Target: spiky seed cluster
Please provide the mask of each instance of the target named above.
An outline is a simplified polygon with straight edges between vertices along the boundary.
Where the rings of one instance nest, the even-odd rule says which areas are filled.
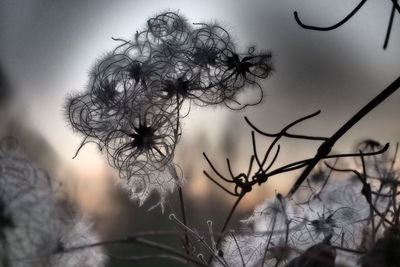
[[[12,267],[45,266],[79,266],[59,264],[57,253],[64,243],[69,246],[69,242],[64,242],[64,236],[81,236],[82,231],[71,226],[71,220],[65,220],[66,211],[62,209],[55,195],[58,188],[56,183],[44,172],[37,168],[29,161],[15,152],[5,151],[0,148],[0,266]],[[98,264],[94,265],[78,265],[82,266],[104,266],[104,257],[98,249],[96,254],[89,250],[76,253],[70,253],[67,257],[73,262],[78,255]],[[86,227],[86,239],[91,240],[89,227]],[[80,227],[78,223],[75,227]]]
[[[132,40],[119,40],[118,46],[98,61],[93,68],[86,92],[72,97],[68,100],[67,107],[68,118],[73,128],[84,135],[82,146],[88,142],[95,142],[106,151],[110,164],[119,170],[120,176],[128,179],[128,184],[134,187],[131,191],[147,197],[150,188],[160,192],[166,190],[152,186],[152,177],[158,176],[150,173],[156,171],[162,173],[170,168],[164,167],[171,163],[180,132],[180,119],[185,116],[181,111],[182,105],[187,102],[203,106],[223,103],[235,105],[240,108],[261,102],[262,91],[257,82],[268,77],[272,71],[270,53],[255,53],[255,48],[250,48],[246,54],[238,53],[229,33],[217,24],[201,23],[190,25],[184,17],[172,12],[166,12],[149,19],[145,28],[137,32]],[[239,92],[247,85],[258,85],[260,98],[251,103],[242,104],[235,100]],[[131,180],[136,180],[135,176],[139,176],[143,182],[138,185]],[[138,197],[141,202],[146,198]]]

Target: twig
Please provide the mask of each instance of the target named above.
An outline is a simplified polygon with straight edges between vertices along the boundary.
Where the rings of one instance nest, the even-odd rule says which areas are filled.
[[[162,244],[140,237],[131,236],[125,239],[105,241],[79,246],[62,249],[55,252],[56,253],[68,253],[77,250],[82,249],[99,246],[118,244],[125,243],[135,243],[140,244],[147,247],[162,251],[170,254],[183,260],[186,260],[195,264],[199,266],[207,266],[199,260],[166,245]]]
[[[287,196],[289,198],[294,194],[307,177],[318,162],[329,154],[332,148],[337,141],[349,130],[359,121],[372,110],[376,107],[396,91],[400,86],[400,77],[399,77],[368,103],[360,110],[349,120],[335,133],[327,140],[322,143],[319,148],[317,153],[313,159],[307,166],[300,176],[298,178],[295,183],[290,190]]]
[[[391,32],[393,24],[395,12],[396,10],[396,6],[394,5],[393,4],[390,16],[387,30],[384,42],[383,49],[385,50],[387,48],[390,37]],[[398,1],[396,0],[395,0],[396,2]]]
[[[330,31],[335,29],[341,26],[353,17],[367,1],[368,0],[362,0],[346,17],[337,23],[331,26],[327,27],[322,27],[307,25],[303,23],[302,22],[299,17],[297,11],[294,12],[294,18],[298,25],[305,29],[311,30],[324,31]]]
[[[187,223],[185,206],[184,201],[183,193],[182,188],[179,184],[178,187],[179,199],[180,203],[181,211],[183,222],[185,225],[189,225]],[[190,244],[188,234],[186,229],[184,229],[185,235],[185,248],[187,255],[190,255]]]

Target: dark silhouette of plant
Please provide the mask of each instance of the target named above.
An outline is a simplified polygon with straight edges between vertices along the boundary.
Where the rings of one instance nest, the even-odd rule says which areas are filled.
[[[354,16],[361,8],[367,1],[368,0],[361,0],[357,6],[340,21],[337,23],[331,26],[326,27],[314,26],[304,24],[300,19],[297,11],[294,12],[294,17],[296,21],[302,28],[310,30],[325,31],[330,31],[338,28],[344,24]],[[396,11],[400,14],[400,6],[398,2],[398,0],[391,0],[392,4],[392,8],[390,16],[386,34],[384,42],[383,49],[387,48],[390,37],[390,36],[392,29],[394,18]]]
[[[198,23],[191,26],[182,16],[172,12],[166,12],[149,19],[146,28],[136,34],[133,40],[116,39],[119,44],[114,50],[98,61],[91,72],[88,90],[82,94],[72,96],[67,102],[68,119],[74,129],[83,134],[84,138],[78,151],[88,142],[97,143],[101,150],[106,150],[110,164],[120,172],[120,177],[125,178],[127,183],[133,187],[132,193],[140,193],[143,197],[147,195],[154,176],[152,172],[169,170],[173,159],[175,148],[181,134],[180,121],[186,114],[182,114],[181,107],[186,102],[202,106],[224,103],[228,105],[233,102],[237,109],[258,103],[262,100],[262,89],[258,84],[258,80],[268,78],[272,71],[270,52],[256,53],[252,46],[245,55],[237,52],[228,32],[217,24]],[[261,93],[255,103],[241,104],[235,99],[238,93],[249,85],[258,87]],[[139,176],[140,183],[130,183]],[[175,183],[180,183],[180,177]],[[158,191],[155,186],[151,188]]]
[[[149,19],[145,28],[137,33],[132,40],[115,39],[118,43],[117,47],[100,60],[93,69],[87,91],[70,98],[67,105],[68,117],[74,129],[83,134],[84,139],[80,148],[89,142],[96,142],[106,152],[111,165],[116,167],[133,197],[143,203],[152,191],[158,191],[162,208],[167,194],[178,186],[182,220],[174,213],[169,216],[179,229],[174,234],[181,236],[184,252],[148,240],[139,234],[120,240],[100,242],[92,246],[126,242],[135,243],[161,250],[181,262],[204,266],[274,266],[301,267],[350,265],[375,266],[379,263],[389,267],[394,261],[397,233],[400,218],[398,173],[395,167],[396,149],[393,156],[387,152],[389,145],[382,145],[371,138],[356,144],[355,152],[331,154],[332,146],[360,120],[400,88],[400,78],[396,79],[330,136],[316,136],[312,134],[299,134],[292,132],[295,126],[319,114],[319,111],[289,123],[278,132],[272,133],[262,130],[245,117],[246,122],[251,128],[252,153],[249,157],[247,170],[237,172],[230,160],[226,159],[227,172],[220,172],[207,154],[203,154],[213,173],[203,171],[207,178],[235,200],[220,231],[214,231],[211,221],[207,221],[209,233],[201,233],[189,226],[186,217],[180,170],[173,162],[175,148],[182,133],[180,124],[187,114],[182,108],[185,104],[204,106],[224,104],[233,110],[260,103],[263,95],[259,81],[269,77],[272,71],[270,52],[258,52],[251,46],[246,53],[238,52],[228,32],[218,24],[195,23],[191,25],[178,13],[166,12]],[[245,230],[229,231],[228,226],[240,202],[257,186],[264,186],[270,177],[303,169],[286,196],[280,193],[256,207],[253,214],[242,222]],[[314,157],[276,166],[283,139],[321,143]],[[343,20],[330,27],[319,27],[306,25],[300,21],[298,14],[294,13],[297,22],[302,28],[324,31],[336,29],[353,17],[367,1],[362,0]],[[259,98],[249,103],[238,103],[238,94],[248,87],[253,87],[260,91]],[[395,12],[400,10],[397,0],[392,0],[393,7],[384,46],[387,47]],[[337,168],[339,161],[355,158],[356,168]],[[262,137],[271,139],[270,144],[262,151],[257,140]],[[347,173],[352,175],[343,181],[335,177]]]
[[[238,171],[230,159],[226,159],[226,172],[221,172],[205,152],[203,155],[211,170],[202,172],[210,181],[235,200],[225,217],[221,230],[215,231],[212,220],[206,220],[208,231],[201,232],[188,225],[183,190],[184,181],[181,169],[174,162],[175,149],[182,134],[181,125],[192,105],[204,106],[223,105],[232,109],[240,109],[260,103],[263,97],[260,81],[269,77],[273,70],[270,52],[257,52],[252,46],[244,53],[238,51],[227,30],[216,23],[190,23],[176,12],[164,12],[149,19],[144,27],[131,40],[115,39],[117,46],[97,61],[90,74],[88,85],[85,91],[69,97],[65,107],[69,124],[84,137],[75,155],[88,143],[95,143],[106,155],[110,165],[118,171],[122,186],[130,192],[131,198],[143,204],[154,191],[159,197],[158,204],[164,212],[167,195],[178,189],[181,217],[173,209],[169,217],[176,227],[173,231],[153,231],[136,233],[121,239],[100,241],[91,232],[90,222],[55,196],[61,188],[44,172],[38,169],[15,151],[15,139],[0,142],[0,265],[5,267],[24,266],[105,266],[105,257],[98,247],[116,244],[134,244],[156,250],[158,254],[140,255],[117,259],[134,261],[161,258],[195,266],[254,267],[274,266],[299,267],[356,265],[366,267],[379,266],[388,267],[397,266],[400,221],[399,176],[395,163],[399,145],[389,154],[389,144],[384,145],[371,138],[357,143],[353,152],[334,154],[330,153],[336,142],[360,120],[395,92],[400,86],[399,77],[330,136],[294,133],[295,126],[318,115],[319,111],[295,120],[274,133],[262,129],[244,117],[251,130],[252,151],[248,159],[248,167],[243,171]],[[241,221],[243,228],[234,231],[227,229],[240,202],[257,187],[266,185],[271,177],[301,169],[302,171],[286,195],[279,192],[256,207],[251,215]],[[277,166],[282,144],[287,139],[308,142],[321,142],[315,156]],[[296,20],[304,29],[331,30],[340,27],[359,11],[367,0],[363,0],[342,21],[328,28],[303,25],[295,11]],[[181,250],[152,240],[152,236],[179,236],[182,245]],[[238,102],[239,94],[250,87],[260,91],[258,98],[246,103]],[[400,11],[397,1],[392,0],[393,8],[384,47],[388,41],[395,10]],[[355,167],[344,168],[340,162],[355,158]],[[269,145],[261,149],[260,138],[271,140]]]
[[[287,264],[285,267],[318,267],[316,266],[335,267],[335,263],[336,253],[335,248],[332,247],[329,242],[330,236],[329,236],[320,243],[310,247],[301,255],[297,257]]]

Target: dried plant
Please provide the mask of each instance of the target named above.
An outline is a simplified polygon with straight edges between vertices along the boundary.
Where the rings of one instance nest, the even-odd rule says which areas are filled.
[[[271,56],[270,52],[256,53],[254,47],[249,48],[247,53],[242,54],[237,51],[228,31],[217,24],[198,23],[191,26],[184,17],[176,13],[166,12],[149,19],[144,30],[138,31],[132,40],[117,39],[117,47],[96,63],[91,73],[87,90],[68,99],[66,109],[71,126],[83,135],[84,139],[78,151],[88,142],[96,142],[101,149],[106,151],[110,164],[118,170],[126,185],[131,187],[132,198],[137,199],[143,203],[151,191],[158,191],[161,195],[174,189],[170,183],[159,182],[157,171],[171,177],[166,172],[171,170],[176,145],[181,134],[180,123],[187,113],[181,111],[182,105],[187,102],[202,106],[220,104],[233,105],[232,108],[240,108],[259,103],[263,96],[261,87],[257,84],[259,80],[269,77],[272,73]],[[256,87],[260,90],[259,98],[253,103],[239,103],[236,99],[239,92],[249,85]],[[178,186],[183,178],[177,178],[173,180]]]
[[[16,151],[7,149],[6,143],[10,140],[3,139],[0,148],[0,258],[0,265],[6,267],[41,266],[77,266],[75,262],[79,262],[81,267],[97,266],[104,266],[105,258],[100,248],[90,249],[73,252],[67,255],[62,253],[67,247],[75,245],[81,241],[93,242],[98,239],[92,232],[90,224],[86,221],[81,220],[62,204],[56,195],[60,193],[59,184],[45,173]]]
[[[234,110],[260,103],[264,95],[260,82],[273,74],[272,53],[250,47],[243,53],[238,50],[229,32],[217,23],[189,23],[187,19],[175,12],[164,12],[149,19],[144,27],[131,39],[114,39],[117,45],[94,64],[85,90],[70,96],[66,103],[65,112],[70,125],[84,138],[75,155],[88,143],[95,143],[105,155],[110,165],[118,171],[120,183],[141,206],[153,192],[160,198],[154,207],[160,206],[163,214],[169,195],[177,189],[179,196],[180,216],[174,211],[168,216],[175,225],[175,230],[164,232],[156,231],[136,233],[121,239],[101,241],[93,232],[90,221],[78,212],[71,212],[71,207],[62,204],[56,195],[60,190],[60,185],[9,146],[9,140],[3,140],[0,149],[0,265],[5,267],[24,266],[103,266],[107,263],[101,247],[114,244],[134,244],[158,251],[153,255],[134,255],[121,259],[133,261],[156,258],[161,258],[192,266],[219,266],[230,267],[281,266],[292,267],[337,266],[388,267],[397,266],[399,261],[400,228],[399,173],[395,164],[398,146],[393,149],[372,139],[363,140],[356,145],[354,151],[336,154],[330,153],[335,143],[365,116],[389,97],[400,87],[400,76],[369,102],[330,136],[316,136],[311,129],[309,134],[295,133],[296,126],[318,115],[319,111],[299,118],[273,133],[262,129],[245,117],[250,130],[252,152],[247,161],[249,166],[239,172],[232,160],[226,159],[226,168],[217,167],[210,156],[202,152],[209,169],[203,172],[206,178],[234,201],[230,210],[221,212],[223,223],[221,229],[215,229],[211,220],[204,221],[208,228],[208,232],[202,232],[189,225],[186,215],[185,199],[182,188],[185,184],[182,171],[174,161],[175,151],[182,134],[181,124],[193,105],[202,106],[221,105]],[[286,195],[279,192],[256,207],[251,215],[241,220],[241,229],[230,229],[231,222],[239,204],[257,187],[265,186],[271,177],[303,169]],[[314,157],[277,165],[283,143],[287,139],[302,142],[320,142]],[[347,22],[367,1],[363,0],[345,19],[331,27],[324,28],[304,25],[295,12],[296,22],[305,29],[332,30]],[[181,237],[181,250],[149,238],[167,234]],[[238,101],[239,95],[250,88],[259,91],[258,98],[242,103]],[[392,0],[393,8],[385,44],[386,48],[395,10],[400,11],[397,1]],[[354,159],[354,167],[345,169],[341,163]],[[265,148],[260,145],[260,139],[271,141]]]

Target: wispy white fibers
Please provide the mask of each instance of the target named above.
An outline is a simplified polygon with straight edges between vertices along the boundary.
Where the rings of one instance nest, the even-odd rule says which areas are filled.
[[[256,207],[252,215],[247,219],[241,222],[252,226],[251,230],[244,233],[231,234],[226,236],[222,244],[222,248],[224,259],[228,264],[228,266],[248,267],[253,266],[261,266],[264,261],[264,266],[273,266],[285,263],[294,255],[291,237],[286,235],[292,227],[290,223],[293,218],[295,209],[292,202],[288,202],[280,193],[272,198],[267,199],[261,204]],[[215,261],[214,266],[220,266],[219,262]]]
[[[137,32],[131,40],[118,39],[115,48],[98,61],[91,71],[87,90],[81,94],[70,97],[67,102],[66,111],[71,126],[83,135],[82,145],[78,150],[88,142],[95,142],[107,155],[110,165],[117,169],[125,187],[128,187],[133,199],[138,199],[142,204],[152,191],[158,192],[162,202],[167,194],[180,184],[180,179],[171,178],[170,165],[172,165],[176,146],[181,135],[181,122],[189,111],[182,111],[182,106],[193,105],[205,106],[223,104],[232,109],[239,109],[260,103],[263,97],[262,89],[258,82],[269,77],[273,71],[270,52],[259,52],[253,47],[248,48],[244,53],[238,52],[228,31],[217,24],[196,23],[192,24],[179,14],[172,12],[164,12],[149,19],[145,27]],[[248,86],[259,92],[256,98],[239,103],[239,96]]]
[[[305,248],[321,241],[328,236],[332,234],[331,242],[336,245],[344,246],[349,248],[354,247],[359,242],[360,234],[355,231],[362,228],[362,224],[367,221],[369,214],[369,206],[364,196],[360,193],[362,189],[361,183],[348,181],[342,181],[332,177],[324,188],[315,188],[315,193],[311,195],[308,201],[298,206],[300,211],[298,217],[299,220],[304,220],[304,228],[300,231],[295,232],[298,240],[298,246]]]
[[[332,177],[328,183],[309,189],[308,195],[303,191],[299,197],[295,195],[295,199],[287,199],[279,194],[272,198],[266,200],[255,208],[253,214],[242,222],[253,227],[246,231],[234,235],[229,234],[225,237],[221,247],[223,259],[230,266],[246,267],[253,266],[287,266],[294,266],[294,261],[289,261],[297,256],[301,260],[307,258],[307,253],[303,255],[302,252],[324,245],[334,251],[337,263],[350,263],[350,266],[356,266],[359,259],[358,255],[334,250],[331,245],[357,250],[365,236],[361,231],[368,220],[369,214],[369,206],[361,192],[362,187],[359,183],[352,181],[345,182]],[[221,261],[214,260],[214,266],[223,266]]]
[[[254,231],[258,232],[273,231],[273,229],[282,231],[286,229],[286,223],[290,220],[294,213],[293,203],[287,201],[281,194],[278,194],[274,197],[266,200],[255,208],[253,214],[248,218],[241,222],[248,223],[252,223],[253,225]]]
[[[132,175],[130,170],[122,175],[131,175],[128,177],[124,177],[120,184],[128,191],[131,199],[139,202],[139,205],[142,205],[152,192],[158,192],[159,199],[158,203],[152,207],[160,206],[163,213],[165,199],[169,194],[173,192],[177,184],[182,185],[184,181],[182,175],[180,168],[178,166],[171,163],[160,167],[150,172],[145,169],[147,165],[143,165],[139,164],[132,165],[132,168],[136,168],[136,175]],[[145,168],[141,170],[137,169]]]
[[[58,244],[57,234],[62,226],[57,218],[57,213],[56,200],[54,194],[55,185],[46,173],[34,167],[31,162],[14,152],[9,152],[0,150],[0,222],[0,256],[1,266],[21,267],[28,266],[42,266],[47,260],[49,255],[54,251]]]
[[[226,236],[222,244],[223,257],[228,266],[236,267],[251,266],[259,266],[257,265],[263,257],[264,252],[267,241],[267,237],[263,235],[245,234],[231,234]],[[223,266],[220,261],[214,260],[215,261],[213,266]]]
[[[104,266],[104,257],[99,249],[94,250],[86,249],[67,255],[68,261],[63,256],[59,256],[59,251],[68,246],[80,243],[96,242],[97,238],[90,234],[90,224],[75,217],[66,218],[67,211],[59,202],[55,194],[59,189],[59,184],[54,181],[43,171],[34,166],[30,161],[14,151],[6,150],[0,145],[0,267],[41,267],[66,266],[99,267]]]
[[[60,232],[58,237],[59,243],[59,247],[66,252],[55,253],[51,257],[50,262],[50,266],[59,267],[97,267],[105,265],[106,259],[101,247],[97,246],[91,247],[92,246],[86,247],[85,246],[98,243],[99,239],[92,229],[92,224],[82,215],[77,214],[73,219],[63,221],[66,223],[65,228],[62,232]]]

